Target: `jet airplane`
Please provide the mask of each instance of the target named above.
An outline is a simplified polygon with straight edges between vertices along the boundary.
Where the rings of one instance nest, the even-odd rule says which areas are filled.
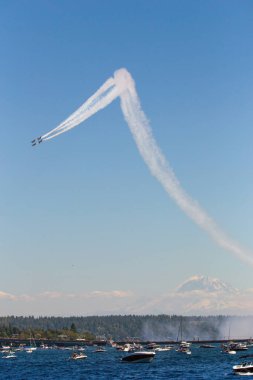
[[[43,140],[42,140],[41,136],[31,141],[32,146],[34,146],[38,144],[42,143]]]

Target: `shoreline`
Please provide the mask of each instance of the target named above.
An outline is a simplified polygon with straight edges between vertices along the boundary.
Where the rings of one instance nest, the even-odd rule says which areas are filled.
[[[38,347],[43,344],[50,346],[55,346],[59,347],[68,346],[78,346],[82,347],[85,346],[101,346],[110,345],[110,341],[104,340],[94,340],[90,341],[78,340],[64,340],[46,339],[40,338],[42,339],[33,339],[33,343]],[[251,342],[251,338],[243,338],[241,339],[205,340],[188,340],[186,341],[192,344],[225,344],[232,341],[235,342]],[[174,341],[170,340],[162,341],[157,340],[152,341],[148,340],[144,341],[137,340],[139,341],[127,340],[122,340],[113,342],[120,345],[127,344],[127,343],[131,344],[134,342],[142,345],[146,345],[152,342],[157,344],[164,345],[176,345],[180,343],[180,341]],[[0,337],[0,344],[1,346],[9,344],[13,346],[26,345],[30,345],[30,339],[24,339],[10,338]]]

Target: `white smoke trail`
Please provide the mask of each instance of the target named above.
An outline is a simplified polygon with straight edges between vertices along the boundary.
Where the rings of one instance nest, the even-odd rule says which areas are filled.
[[[253,266],[253,259],[252,252],[248,251],[233,241],[221,231],[215,223],[206,213],[184,190],[181,186],[168,162],[166,160],[153,137],[149,123],[143,111],[135,88],[135,84],[129,72],[125,69],[121,69],[116,71],[113,78],[109,78],[99,90],[92,96],[76,111],[68,118],[57,127],[39,138],[43,141],[51,139],[73,128],[91,116],[111,103],[116,97],[120,96],[122,111],[133,136],[139,151],[153,176],[160,182],[166,191],[174,200],[178,205],[192,220],[209,234],[215,242],[223,248],[231,252],[240,259],[248,263]]]
[[[71,129],[96,113],[96,112],[110,104],[119,94],[118,90],[115,86],[113,78],[109,78],[100,88],[97,92],[90,97],[86,102],[64,121],[60,125],[49,132],[41,136],[42,140],[48,140],[54,137]]]

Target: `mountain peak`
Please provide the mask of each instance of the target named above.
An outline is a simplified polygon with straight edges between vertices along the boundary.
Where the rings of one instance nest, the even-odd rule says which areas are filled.
[[[177,292],[181,293],[197,291],[202,291],[210,293],[214,292],[218,292],[234,294],[237,293],[237,289],[234,288],[230,285],[216,278],[201,275],[201,276],[196,275],[191,277],[184,282],[180,285],[178,286],[177,291]]]

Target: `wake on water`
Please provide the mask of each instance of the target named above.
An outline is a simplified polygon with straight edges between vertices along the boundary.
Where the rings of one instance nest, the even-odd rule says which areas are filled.
[[[121,107],[123,114],[132,134],[141,155],[153,176],[159,181],[165,190],[184,212],[198,225],[207,232],[212,239],[220,246],[233,254],[237,257],[253,266],[253,257],[252,253],[230,239],[216,224],[200,206],[185,191],[180,184],[167,160],[165,158],[154,138],[146,116],[141,107],[140,101],[137,94],[134,81],[130,74],[126,69],[122,68],[114,73],[114,77],[109,78],[87,101],[58,126],[40,137],[32,141],[33,145],[53,138],[68,131],[83,122],[96,113],[107,106],[118,97],[120,97]]]

